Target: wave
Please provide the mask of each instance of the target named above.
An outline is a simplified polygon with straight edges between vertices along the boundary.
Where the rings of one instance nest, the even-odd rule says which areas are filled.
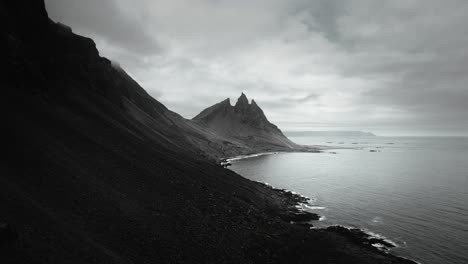
[[[309,205],[305,205],[305,207],[311,210],[323,210],[327,208],[323,206],[315,206]]]
[[[288,192],[295,195],[305,199],[305,200],[309,201],[313,201],[317,200],[315,198],[311,198],[301,194],[294,191],[292,191],[288,189],[280,189],[286,192]],[[271,186],[270,184],[269,186]],[[273,188],[275,188],[274,186]]]
[[[344,228],[350,231],[354,230],[358,230],[364,233],[367,237],[367,239],[376,239],[386,243],[390,245],[395,248],[401,247],[400,246],[400,245],[394,241],[383,235],[369,230],[365,228],[359,228],[351,226],[341,225],[330,225],[332,226],[336,226]],[[382,243],[377,242],[370,245],[378,249],[386,251],[390,248]]]
[[[286,193],[289,193],[301,198],[302,201],[297,201],[295,208],[300,211],[308,212],[317,214],[311,211],[316,210],[323,210],[327,208],[323,206],[320,206],[312,205],[311,202],[315,202],[316,200],[315,198],[311,198],[307,196],[301,194],[287,189],[280,189],[273,186],[267,182],[259,182],[271,188],[276,189],[282,191]],[[326,219],[324,216],[320,216],[319,221],[322,221]]]
[[[300,210],[306,211],[317,210],[324,210],[327,208],[323,206],[316,206],[312,205],[309,203],[300,203],[296,205],[296,208]]]
[[[388,238],[382,235],[371,231],[366,229],[360,229],[363,231],[372,238],[376,238],[381,240],[394,246],[395,248],[400,247],[400,245]]]
[[[368,236],[366,240],[370,240],[370,241],[374,239],[383,241],[379,243],[378,241],[370,244],[370,245],[378,250],[388,253],[388,252],[391,248],[397,248],[401,247],[398,243],[381,234],[377,233],[374,232],[364,228],[357,228],[349,226],[338,225],[334,225],[336,226],[344,228],[350,231],[354,230],[358,230],[362,232],[366,235]],[[419,262],[413,259],[406,257],[402,256],[398,256],[398,257],[415,262],[416,263],[421,264],[421,262]],[[403,245],[406,245],[406,241],[402,241]],[[387,246],[391,244],[391,247]]]
[[[281,152],[264,152],[262,153],[251,154],[245,155],[241,155],[226,159],[227,162],[236,161],[244,159],[252,158],[261,156],[268,155],[277,154]]]

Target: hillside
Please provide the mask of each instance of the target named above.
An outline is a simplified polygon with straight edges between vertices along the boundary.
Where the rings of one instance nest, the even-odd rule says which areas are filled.
[[[182,118],[151,97],[121,69],[114,67],[109,60],[100,56],[92,40],[75,34],[69,28],[49,20],[42,0],[7,0],[0,2],[2,87],[1,105],[5,113],[6,134],[3,147],[5,155],[0,175],[0,263],[370,263],[408,263],[402,259],[383,253],[357,242],[342,232],[309,229],[307,225],[292,225],[289,221],[313,217],[295,210],[296,203],[304,200],[292,194],[250,181],[213,163],[210,155],[205,151],[218,149],[203,141],[222,140],[215,135],[206,138],[204,128]]]

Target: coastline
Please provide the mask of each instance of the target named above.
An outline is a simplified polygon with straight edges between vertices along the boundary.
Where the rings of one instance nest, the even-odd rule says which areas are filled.
[[[289,153],[287,152],[283,152],[278,151],[274,152],[262,152],[251,154],[240,155],[226,158],[222,158],[222,160],[224,160],[228,162],[241,160],[251,158],[258,157],[262,156],[271,155],[282,153]]]
[[[278,151],[264,152],[260,152],[245,154],[228,157],[224,157],[219,159],[220,165],[229,164],[233,161],[237,161],[245,159],[253,158],[263,156],[280,154],[289,153],[322,153],[323,150],[327,150],[328,149],[323,147],[325,146],[304,146],[304,150],[299,149],[295,149],[290,151]]]
[[[254,181],[249,179],[251,181],[264,186],[264,188],[268,188],[279,194],[279,196],[286,198],[286,207],[282,207],[283,212],[277,212],[281,219],[291,224],[308,227],[310,232],[325,232],[329,234],[338,235],[344,237],[348,242],[394,259],[400,263],[411,264],[420,264],[420,263],[407,257],[395,255],[390,252],[392,248],[398,248],[397,244],[384,236],[358,227],[351,227],[339,225],[331,225],[326,227],[316,228],[311,221],[321,221],[321,215],[306,210],[307,207],[315,207],[309,204],[311,198],[303,195],[292,190],[277,188],[265,182]],[[263,152],[253,154],[241,155],[230,158],[222,159],[227,162],[238,161],[261,156],[288,153],[295,153],[293,152]]]
[[[259,152],[239,155],[227,157],[223,157],[219,159],[221,163],[222,162],[229,162],[252,158],[269,155],[283,154],[290,153],[323,153],[323,152],[328,150],[343,149],[355,149],[357,148],[349,147],[341,147],[321,145],[303,145],[304,149],[296,149],[289,151],[279,151],[263,152]]]

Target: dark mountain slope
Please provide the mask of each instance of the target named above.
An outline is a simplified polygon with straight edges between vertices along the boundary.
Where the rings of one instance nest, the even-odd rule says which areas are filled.
[[[284,221],[286,214],[291,215],[295,197],[247,180],[228,170],[223,169],[197,154],[200,150],[194,143],[202,140],[192,137],[200,127],[186,132],[193,124],[180,122],[181,118],[150,97],[128,76],[99,55],[92,40],[74,34],[67,28],[49,21],[42,0],[5,0],[0,3],[1,74],[2,93],[0,104],[4,113],[5,135],[2,147],[5,154],[0,171],[0,263],[288,263],[404,263],[402,260],[359,245],[340,233],[325,231],[308,231],[307,227],[292,225]]]
[[[230,154],[223,152],[223,139],[201,127],[173,112],[147,94],[139,85],[120,68],[114,66],[109,60],[100,57],[93,40],[73,34],[70,28],[60,24],[55,24],[46,17],[27,12],[20,2],[6,1],[18,11],[10,12],[3,8],[2,22],[5,26],[1,41],[7,45],[3,51],[8,59],[11,65],[5,65],[7,81],[24,88],[28,86],[29,92],[33,92],[52,103],[63,103],[64,98],[80,99],[84,103],[101,106],[103,100],[107,105],[118,108],[120,112],[124,112],[134,128],[147,137],[160,143],[169,148],[178,147],[193,152],[202,157],[219,158]],[[44,7],[34,3],[38,9],[42,9],[45,15]],[[112,114],[117,111],[111,110]]]

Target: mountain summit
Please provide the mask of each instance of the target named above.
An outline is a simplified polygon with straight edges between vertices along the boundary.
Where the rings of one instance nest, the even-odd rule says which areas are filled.
[[[263,111],[253,99],[250,103],[247,97],[243,92],[233,107],[228,99],[227,99],[204,110],[192,119],[218,135],[227,139],[227,140],[245,144],[254,150],[271,151],[290,150],[297,149],[299,146],[288,139],[277,126],[269,122]]]

